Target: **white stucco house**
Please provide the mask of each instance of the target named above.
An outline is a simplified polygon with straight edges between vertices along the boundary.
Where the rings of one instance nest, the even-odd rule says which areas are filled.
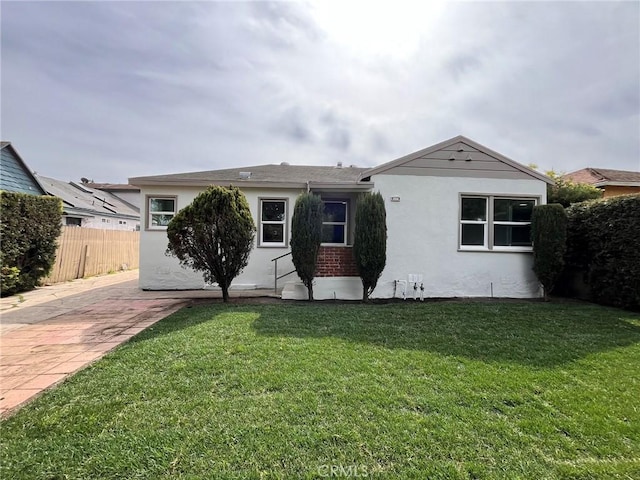
[[[386,266],[372,298],[457,297],[505,297],[528,298],[541,296],[539,284],[532,270],[532,248],[530,238],[530,223],[533,206],[546,203],[546,188],[549,178],[463,136],[458,136],[374,168],[360,168],[341,166],[262,165],[221,170],[130,178],[129,183],[141,188],[142,208],[140,267],[140,288],[150,290],[201,289],[206,287],[201,274],[181,267],[176,259],[165,255],[167,245],[166,226],[173,215],[188,204],[208,185],[238,186],[246,195],[257,229],[256,242],[247,267],[232,285],[231,289],[274,288],[274,278],[293,270],[289,245],[293,207],[299,194],[308,191],[318,194],[325,204],[324,240],[320,253],[314,295],[317,299],[361,299],[362,288],[352,257],[352,248],[356,198],[364,192],[379,191],[385,200],[388,234]],[[306,289],[294,273],[278,280],[283,299],[307,299]]]

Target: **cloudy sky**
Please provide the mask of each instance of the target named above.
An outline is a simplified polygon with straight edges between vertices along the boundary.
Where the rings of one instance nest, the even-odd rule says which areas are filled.
[[[85,177],[103,182],[126,182],[129,177],[275,163],[319,165],[352,164],[371,167],[461,134],[522,163],[565,172],[589,166],[640,171],[640,2],[405,2],[397,0],[390,2],[118,2],[1,2],[1,136],[12,143],[33,171],[67,181]]]

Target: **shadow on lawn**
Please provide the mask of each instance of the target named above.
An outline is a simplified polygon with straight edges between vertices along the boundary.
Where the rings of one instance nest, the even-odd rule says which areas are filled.
[[[550,367],[580,359],[591,354],[631,345],[640,342],[640,315],[616,309],[584,304],[502,303],[463,303],[441,303],[373,305],[332,305],[315,308],[308,305],[286,308],[287,315],[282,315],[283,309],[261,309],[260,316],[253,324],[253,328],[262,336],[288,336],[300,338],[336,337],[355,342],[373,344],[392,349],[418,349],[490,362],[507,362],[542,367]]]

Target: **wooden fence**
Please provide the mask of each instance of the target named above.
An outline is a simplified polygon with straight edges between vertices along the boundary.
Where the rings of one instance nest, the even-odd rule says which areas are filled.
[[[95,229],[75,227],[63,227],[61,236],[59,238],[55,264],[49,276],[43,280],[43,284],[50,284],[64,282],[70,280],[118,271],[139,268],[139,250],[140,232]]]

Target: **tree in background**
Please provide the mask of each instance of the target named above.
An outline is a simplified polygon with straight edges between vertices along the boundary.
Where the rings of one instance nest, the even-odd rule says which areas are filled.
[[[566,208],[575,203],[602,198],[602,191],[591,184],[583,183],[577,183],[570,180],[563,179],[563,175],[555,172],[554,170],[549,170],[544,173],[554,181],[554,185],[547,185],[547,204],[558,203]]]
[[[0,209],[2,213],[2,219],[0,223],[0,291],[3,296],[33,289],[38,285],[40,280],[48,274],[54,265],[57,247],[57,240],[61,233],[62,203],[60,198],[2,191],[0,199]]]
[[[203,273],[205,281],[218,284],[222,290],[223,301],[228,302],[229,297],[228,290],[234,278],[238,276],[247,264],[253,245],[255,227],[246,198],[238,188],[230,187],[211,186],[195,198],[192,203],[177,213],[166,228],[169,241],[166,254],[178,257],[181,265]]]
[[[313,301],[313,285],[317,264],[317,257],[321,242],[322,230],[323,204],[319,196],[309,193],[304,193],[297,198],[292,219],[291,238],[290,243],[293,263],[297,273],[308,291],[308,300]]]
[[[366,302],[375,288],[385,266],[386,262],[386,244],[387,238],[386,213],[383,196],[379,192],[374,194],[366,193],[359,197],[356,205],[355,222],[355,234],[353,250],[355,260],[363,287],[363,301]]]
[[[548,295],[552,290],[564,267],[564,256],[566,251],[567,231],[567,215],[562,205],[556,203],[538,206],[534,207],[532,216],[531,233],[533,245],[533,269],[543,288],[545,301],[548,301]]]

